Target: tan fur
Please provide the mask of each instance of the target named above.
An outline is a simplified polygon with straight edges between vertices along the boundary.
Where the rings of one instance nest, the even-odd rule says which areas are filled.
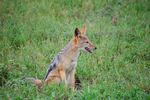
[[[86,51],[90,52],[90,53],[95,49],[96,49],[94,45],[90,42],[88,38],[85,34],[86,30],[86,29],[85,25],[81,30],[80,32],[78,29],[75,31],[79,32],[77,33],[76,34],[66,46],[58,56],[60,58],[55,59],[53,63],[54,64],[56,65],[55,68],[54,68],[49,72],[48,70],[47,74],[48,73],[44,81],[43,82],[43,83],[48,84],[55,83],[59,83],[63,81],[65,82],[66,86],[68,86],[72,88],[74,91],[75,83],[75,70],[76,72],[75,68],[77,64],[77,60],[80,52],[80,50],[84,49]],[[42,81],[37,79],[35,80],[34,81],[34,82],[38,89],[40,89],[42,85]],[[87,50],[84,48],[88,48],[88,50]],[[52,67],[54,66],[53,64]]]

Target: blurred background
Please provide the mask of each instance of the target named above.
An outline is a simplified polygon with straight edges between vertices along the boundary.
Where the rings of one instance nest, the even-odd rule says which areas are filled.
[[[146,100],[150,99],[150,0],[0,0],[0,99],[3,100],[8,99],[12,100],[21,99],[72,99],[80,99],[85,100],[98,99],[96,100],[105,99],[125,99]],[[61,87],[56,85],[45,87],[41,93],[37,92],[33,84],[27,82],[21,79],[24,77],[36,77],[43,79],[46,73],[48,66],[57,53],[64,47],[73,36],[76,27],[80,28],[85,24],[87,28],[87,34],[89,38],[98,48],[93,54],[89,54],[82,52],[79,58],[77,68],[77,75],[81,81],[82,88],[74,93],[66,89],[63,84]]]

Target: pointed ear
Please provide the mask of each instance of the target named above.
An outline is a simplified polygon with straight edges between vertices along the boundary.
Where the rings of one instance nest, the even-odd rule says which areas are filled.
[[[86,26],[84,25],[81,30],[81,34],[85,34],[86,32]]]
[[[75,30],[74,36],[78,37],[81,33],[79,29],[77,27]]]

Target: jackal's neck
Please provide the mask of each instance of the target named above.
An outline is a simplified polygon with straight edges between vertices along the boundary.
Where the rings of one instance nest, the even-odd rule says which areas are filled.
[[[78,57],[80,53],[80,51],[78,47],[76,46],[75,46],[73,38],[61,51],[61,54],[73,60],[76,60]]]

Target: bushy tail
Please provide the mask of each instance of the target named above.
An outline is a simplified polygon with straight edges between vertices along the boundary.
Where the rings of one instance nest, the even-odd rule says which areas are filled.
[[[24,80],[28,80],[32,81],[33,85],[34,83],[36,87],[38,90],[41,90],[42,86],[42,82],[43,84],[42,80],[36,78],[28,77],[27,78],[23,78]]]

